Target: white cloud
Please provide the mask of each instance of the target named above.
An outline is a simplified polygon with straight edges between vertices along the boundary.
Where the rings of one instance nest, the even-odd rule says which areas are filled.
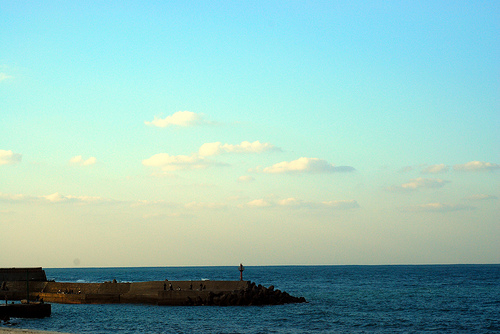
[[[219,142],[215,142],[213,143],[206,143],[201,146],[199,150],[199,155],[204,156],[211,156],[216,155],[221,153],[221,147],[220,149],[221,143]]]
[[[20,163],[22,159],[22,155],[18,153],[14,153],[13,151],[9,150],[0,150],[0,165],[15,164]]]
[[[476,194],[464,198],[464,200],[475,201],[491,200],[495,200],[499,198],[498,197],[493,195],[480,194]]]
[[[426,174],[430,174],[443,173],[448,171],[449,169],[449,167],[444,164],[435,164],[437,165],[432,165],[425,168],[421,171],[422,173]]]
[[[138,200],[136,201],[131,203],[130,206],[134,208],[139,207],[153,207],[172,208],[178,208],[181,206],[177,203],[169,202],[162,200]]]
[[[96,159],[95,157],[91,157],[86,160],[83,159],[81,155],[77,156],[72,157],[69,161],[71,163],[69,164],[84,166],[94,165],[96,163]]]
[[[458,204],[449,204],[441,203],[435,202],[437,203],[430,203],[409,207],[405,208],[405,211],[414,212],[450,212],[466,210],[474,210],[475,208],[471,206],[464,205]]]
[[[223,203],[203,202],[191,202],[184,205],[186,209],[222,209],[227,207],[227,205]]]
[[[322,203],[328,207],[329,207],[337,209],[350,209],[359,208],[359,203],[355,200],[338,200],[334,201],[326,201]]]
[[[24,202],[33,200],[35,197],[25,195],[21,194],[10,194],[0,193],[0,200],[10,202]]]
[[[13,78],[13,76],[11,76],[5,73],[1,72],[0,73],[0,82],[5,80]]]
[[[278,151],[282,150],[269,143],[260,143],[260,141],[255,141],[251,143],[247,141],[243,141],[242,143],[237,145],[227,144],[223,144],[220,142],[206,143],[201,146],[198,153],[202,156],[208,156],[217,155],[223,153],[261,153],[265,151]]]
[[[417,179],[412,179],[408,182],[397,186],[390,187],[389,190],[394,191],[407,191],[416,190],[422,188],[428,188],[426,189],[435,188],[440,188],[444,186],[448,183],[450,183],[450,181],[440,179],[420,178],[415,178]]]
[[[100,197],[86,196],[81,196],[63,195],[57,192],[52,194],[43,196],[34,196],[19,194],[8,194],[0,193],[0,200],[11,202],[23,202],[46,201],[51,203],[66,202],[96,203],[97,202],[111,202],[111,201]]]
[[[242,175],[244,176],[240,176],[238,179],[239,182],[253,182],[255,180],[254,177],[247,175]]]
[[[295,198],[289,198],[281,200],[278,201],[278,205],[282,206],[293,207],[309,207],[310,205],[310,203],[308,203],[302,200]]]
[[[336,166],[327,162],[328,161],[316,158],[310,158],[302,157],[291,162],[286,161],[275,164],[272,166],[264,168],[263,171],[265,173],[298,173],[302,172],[313,173],[321,173],[344,172],[351,172],[356,170],[350,166]]]
[[[53,194],[45,196],[43,196],[45,199],[51,202],[61,202],[67,200],[68,200],[68,198],[64,196],[59,194],[60,193],[53,193]]]
[[[263,199],[257,199],[249,202],[244,205],[239,206],[242,207],[248,207],[261,208],[273,206],[273,204]]]
[[[457,171],[482,171],[495,170],[500,169],[500,164],[493,163],[480,161],[471,161],[464,164],[458,164],[453,166],[453,169]]]
[[[50,202],[56,203],[57,202],[76,202],[89,203],[106,202],[110,202],[110,200],[105,199],[101,197],[87,196],[81,196],[63,195],[57,192],[46,196],[42,196],[39,198],[43,198],[46,200]]]
[[[185,127],[198,125],[205,124],[212,124],[208,121],[204,120],[203,114],[198,114],[193,112],[187,111],[179,111],[162,119],[157,116],[154,116],[154,120],[150,122],[146,121],[145,122],[146,125],[160,127],[164,128],[164,127],[173,126],[171,125]]]
[[[212,165],[224,165],[206,159],[195,154],[188,156],[184,155],[172,156],[166,153],[160,153],[142,161],[143,166],[160,167],[164,171],[188,170],[193,169],[202,169]]]
[[[291,198],[279,199],[256,199],[238,207],[247,207],[262,208],[273,207],[292,208],[297,209],[301,208],[316,209],[352,209],[359,208],[359,204],[354,200],[341,200],[333,201],[313,202],[305,201],[301,199],[290,197]]]

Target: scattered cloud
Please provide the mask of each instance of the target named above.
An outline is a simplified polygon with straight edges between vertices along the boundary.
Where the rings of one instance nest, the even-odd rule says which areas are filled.
[[[267,151],[281,151],[281,149],[269,143],[260,143],[260,141],[255,141],[252,143],[247,141],[243,141],[242,143],[237,145],[227,144],[223,144],[220,142],[206,143],[201,146],[199,150],[199,155],[204,156],[211,156],[220,154],[225,153],[261,153]]]
[[[223,203],[203,202],[191,202],[184,205],[184,207],[188,209],[222,209],[227,207],[227,205]]]
[[[49,195],[39,196],[34,196],[19,194],[8,194],[0,193],[0,201],[15,202],[23,203],[40,201],[53,203],[64,202],[94,203],[111,202],[111,200],[100,197],[86,196],[81,196],[63,195],[57,192]]]
[[[404,166],[406,167],[402,167],[399,171],[401,173],[406,173],[412,171],[414,168],[411,166]]]
[[[244,200],[247,200],[248,198],[248,196],[242,195],[244,196],[240,195],[233,195],[235,196],[231,196],[227,197],[227,201],[232,202]]]
[[[36,197],[29,196],[21,194],[10,194],[0,193],[0,201],[11,202],[25,202],[30,201],[36,198]]]
[[[69,195],[65,196],[57,192],[46,196],[42,196],[40,197],[50,202],[56,203],[57,202],[83,202],[88,203],[93,202],[91,203],[101,202],[106,201],[104,202],[109,202],[109,200],[104,199],[100,197],[84,196],[75,196]]]
[[[161,153],[154,155],[149,158],[142,161],[142,164],[146,166],[160,167],[164,171],[186,170],[193,169],[201,169],[216,165],[221,166],[225,166],[228,164],[216,162],[207,158],[207,157],[225,153],[260,153],[265,151],[280,150],[280,149],[269,143],[261,143],[258,141],[251,143],[247,141],[243,141],[242,143],[237,145],[225,144],[221,144],[220,142],[206,143],[201,146],[198,152],[190,155],[182,155],[172,156],[166,153]],[[239,177],[239,181],[250,181],[254,179],[246,175],[245,177]]]
[[[309,207],[312,205],[308,202],[304,201],[300,199],[294,198],[289,198],[285,199],[279,200],[277,204],[281,206],[292,207],[298,208],[299,207]]]
[[[475,201],[491,200],[495,200],[499,198],[498,197],[493,195],[480,194],[476,194],[464,198],[464,200]]]
[[[269,199],[258,199],[248,202],[243,205],[238,206],[241,207],[252,207],[256,208],[277,207],[285,207],[297,209],[300,208],[323,209],[352,209],[359,208],[359,204],[354,200],[338,200],[334,201],[312,202],[306,201],[292,197],[289,198],[273,200]]]
[[[273,204],[263,199],[255,199],[257,200],[253,200],[243,205],[240,205],[240,207],[248,207],[261,208],[273,206]]]
[[[425,168],[421,171],[424,174],[431,174],[444,173],[448,171],[449,171],[449,167],[444,164],[435,164],[437,165],[432,165]]]
[[[22,159],[22,155],[18,153],[14,153],[13,151],[9,150],[0,150],[0,165],[15,164],[20,163]]]
[[[306,201],[292,197],[281,199],[274,196],[248,201],[238,205],[234,202],[244,200],[246,198],[238,197],[228,199],[229,202],[199,202],[195,201],[183,204],[178,202],[169,202],[162,200],[148,200],[122,201],[93,196],[80,196],[66,195],[56,192],[48,195],[38,196],[23,195],[21,194],[14,195],[10,194],[0,193],[0,202],[21,203],[37,203],[49,205],[69,204],[78,205],[87,205],[92,204],[96,205],[107,204],[123,204],[128,205],[132,208],[142,208],[154,216],[154,209],[174,209],[178,211],[183,209],[190,210],[223,210],[231,207],[246,208],[268,208],[299,209],[304,208],[318,210],[346,210],[360,208],[356,200],[340,200],[317,202]]]
[[[410,191],[425,188],[429,189],[434,188],[439,188],[443,187],[448,183],[450,183],[450,181],[440,179],[422,178],[415,178],[417,179],[412,179],[408,182],[397,186],[393,186],[387,189],[393,191]]]
[[[177,203],[169,202],[162,200],[138,200],[133,202],[129,205],[134,208],[139,207],[159,207],[166,208],[164,207],[173,208],[178,208],[181,206]]]
[[[247,175],[242,175],[244,176],[240,176],[238,179],[239,182],[251,182],[255,181],[254,177]]]
[[[87,166],[93,165],[96,163],[96,159],[95,157],[91,157],[85,160],[83,158],[80,154],[79,156],[75,156],[73,157],[69,160],[70,164],[74,165]]]
[[[336,201],[332,201],[324,202],[322,203],[328,207],[329,207],[337,209],[352,209],[359,208],[359,205],[357,201],[355,200],[338,200]]]
[[[12,76],[11,76],[3,72],[0,72],[0,82],[8,79],[12,79],[14,77]]]
[[[160,153],[154,155],[151,157],[142,161],[143,166],[160,167],[164,171],[188,170],[197,169],[203,169],[213,165],[225,165],[204,158],[195,154],[189,156],[185,155],[172,156],[166,153]]]
[[[350,166],[336,166],[327,162],[328,161],[316,158],[310,158],[302,157],[298,159],[290,162],[286,161],[275,164],[273,166],[267,167],[262,170],[265,173],[322,173],[345,172],[352,172],[356,170]]]
[[[453,166],[453,169],[457,171],[490,171],[500,169],[500,164],[493,163],[480,161],[471,161],[464,164],[458,164]]]
[[[157,220],[161,219],[162,220],[170,218],[178,218],[184,216],[186,217],[188,215],[183,215],[182,213],[178,212],[171,212],[165,213],[167,212],[163,212],[159,213],[144,213],[142,217],[147,220]]]
[[[175,126],[186,127],[207,124],[211,124],[213,123],[204,119],[204,115],[196,113],[189,111],[179,111],[164,118],[157,117],[159,116],[154,116],[154,120],[150,122],[146,121],[145,122],[146,125],[160,127],[162,128],[170,126]]]
[[[425,204],[414,206],[404,208],[405,211],[414,212],[450,212],[466,210],[474,210],[475,207],[459,204],[432,203]]]

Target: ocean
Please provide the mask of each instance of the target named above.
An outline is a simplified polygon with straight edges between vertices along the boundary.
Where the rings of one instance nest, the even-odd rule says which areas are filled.
[[[52,317],[42,319],[13,319],[15,327],[76,333],[416,333],[491,333],[500,332],[500,265],[391,265],[387,266],[247,266],[243,278],[267,287],[271,285],[294,296],[304,296],[309,303],[272,306],[254,306],[220,307],[209,306],[183,307],[117,304],[107,305],[74,305],[52,304]],[[159,280],[239,280],[238,266],[230,267],[81,268],[61,269],[46,269],[47,278],[59,281],[101,282],[115,279],[120,282],[129,282]]]

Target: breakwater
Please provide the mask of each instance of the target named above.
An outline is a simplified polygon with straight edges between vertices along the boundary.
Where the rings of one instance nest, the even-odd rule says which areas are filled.
[[[61,282],[47,281],[17,281],[5,281],[1,283],[0,296],[8,300],[17,300],[26,299],[28,291],[30,300],[44,301],[50,303],[77,304],[108,304],[129,303],[179,306],[184,305],[212,305],[217,306],[272,305],[307,302],[303,297],[294,297],[283,291],[275,290],[273,286],[267,288],[249,281],[213,281],[209,280],[191,281],[171,281],[123,282],[111,281],[100,283]]]

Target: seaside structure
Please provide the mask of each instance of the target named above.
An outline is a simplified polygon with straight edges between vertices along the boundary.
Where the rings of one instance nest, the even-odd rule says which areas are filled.
[[[5,300],[5,304],[0,304],[0,320],[7,320],[11,317],[24,318],[41,318],[51,316],[51,305],[42,302],[36,298],[36,301],[30,298],[30,291],[31,293],[30,283],[34,282],[38,283],[47,281],[44,269],[40,268],[0,268],[0,292]],[[8,303],[13,300],[20,300],[21,303]],[[13,287],[11,282],[16,282]]]
[[[3,274],[0,289],[0,295],[9,300],[20,300],[26,297],[27,280],[29,276],[29,294],[33,300],[55,303],[80,304],[142,303],[160,305],[214,305],[223,306],[238,305],[270,305],[306,302],[305,298],[292,296],[279,290],[275,290],[273,286],[267,288],[248,281],[212,281],[208,280],[194,281],[157,281],[120,283],[115,280],[107,282],[99,283],[59,282],[47,281],[44,270],[40,268],[24,268],[20,269],[0,269]],[[20,270],[24,270],[24,281],[19,274]],[[27,271],[39,274],[33,275],[26,274]],[[39,271],[43,271],[43,276]]]

